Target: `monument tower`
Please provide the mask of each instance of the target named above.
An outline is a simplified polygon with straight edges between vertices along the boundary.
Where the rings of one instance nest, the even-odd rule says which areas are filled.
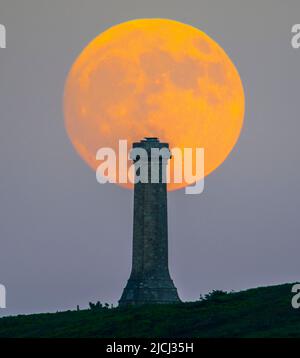
[[[133,144],[133,149],[138,148],[144,149],[146,156],[140,155],[131,157],[135,164],[138,164],[137,173],[143,172],[141,166],[146,166],[147,170],[147,182],[139,181],[134,186],[134,208],[133,241],[132,268],[130,276],[119,303],[120,306],[133,304],[168,303],[180,302],[177,291],[169,274],[168,261],[168,233],[167,210],[167,186],[165,178],[167,162],[171,157],[168,143],[162,143],[156,138],[146,138],[140,142]],[[151,170],[157,171],[156,181],[151,180]],[[160,149],[159,156],[157,154]]]

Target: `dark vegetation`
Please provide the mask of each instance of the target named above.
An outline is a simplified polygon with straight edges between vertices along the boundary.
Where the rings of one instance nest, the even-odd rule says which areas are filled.
[[[113,308],[107,304],[103,305],[99,302],[90,304],[90,309],[54,313],[29,315],[21,315],[14,317],[7,317],[0,319],[0,337],[112,337],[116,338],[123,337],[300,337],[300,310],[293,309],[291,305],[292,295],[291,291],[292,283],[277,286],[263,287],[240,292],[232,292],[228,293],[216,290],[202,297],[198,301],[169,305],[148,305],[137,307]]]

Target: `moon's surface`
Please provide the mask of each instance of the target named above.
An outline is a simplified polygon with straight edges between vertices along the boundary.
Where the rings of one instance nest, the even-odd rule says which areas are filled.
[[[100,163],[96,159],[96,154],[99,148],[108,147],[115,149],[117,154],[119,139],[128,139],[129,150],[132,142],[139,141],[145,137],[156,137],[170,144],[170,148],[205,148],[205,175],[209,174],[221,164],[229,154],[238,139],[243,122],[244,112],[244,94],[241,80],[237,70],[231,60],[220,46],[203,32],[191,26],[171,20],[161,19],[139,19],[116,25],[96,37],[82,52],[73,65],[66,80],[64,99],[65,123],[67,132],[76,150],[92,169],[96,170]],[[169,190],[179,189],[188,183],[177,184],[172,183],[172,174]],[[130,188],[132,184],[121,184]]]

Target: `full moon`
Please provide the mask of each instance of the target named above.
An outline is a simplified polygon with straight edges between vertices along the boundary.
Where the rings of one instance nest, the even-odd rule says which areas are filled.
[[[203,32],[193,27],[176,21],[164,19],[137,19],[114,26],[99,35],[83,50],[74,63],[68,75],[65,86],[64,99],[65,124],[68,135],[76,151],[92,169],[96,170],[100,163],[96,159],[97,150],[103,147],[113,148],[118,154],[119,140],[127,139],[129,148],[131,144],[147,137],[157,137],[162,141],[169,143],[171,148],[205,148],[204,176],[208,175],[224,162],[237,141],[243,124],[245,102],[242,83],[236,67],[222,48],[211,38]],[[173,162],[171,158],[171,181],[168,185],[168,190],[176,190],[191,184],[184,182],[179,184],[172,182]],[[132,189],[132,184],[119,184]]]

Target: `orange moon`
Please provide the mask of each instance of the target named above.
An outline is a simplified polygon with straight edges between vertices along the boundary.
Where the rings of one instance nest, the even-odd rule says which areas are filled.
[[[100,163],[96,159],[96,152],[103,147],[111,147],[118,153],[119,140],[126,139],[130,148],[133,142],[139,141],[145,137],[158,137],[161,141],[168,142],[171,148],[204,148],[205,156],[205,177],[217,168],[227,157],[237,141],[243,124],[245,102],[242,82],[235,66],[223,49],[211,38],[203,32],[193,27],[176,21],[164,19],[137,19],[114,26],[99,35],[79,54],[68,75],[65,86],[64,99],[65,126],[70,139],[77,152],[92,169],[96,170]],[[173,183],[171,174],[171,181],[167,190],[179,189],[191,184],[184,183]],[[133,184],[119,184],[130,189]],[[171,158],[171,173],[173,163]]]

